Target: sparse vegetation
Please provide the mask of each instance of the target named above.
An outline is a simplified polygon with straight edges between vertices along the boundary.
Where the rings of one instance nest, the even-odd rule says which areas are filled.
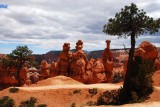
[[[73,94],[80,94],[81,92],[81,90],[77,89],[76,88],[73,92]]]
[[[9,91],[9,92],[14,93],[16,93],[20,90],[18,88],[12,87],[14,88],[10,88]]]
[[[5,97],[0,98],[0,107],[15,107],[14,100],[8,96],[3,96]]]
[[[72,107],[76,107],[76,103],[72,103],[71,106]]]
[[[96,88],[92,88],[94,89],[90,89],[87,91],[91,94],[91,98],[92,97],[97,94],[98,89]]]
[[[104,92],[97,100],[97,105],[116,105],[120,104],[119,99],[120,101],[120,97],[122,90],[122,88],[118,90],[113,90]]]
[[[94,106],[98,104],[94,101],[89,101],[89,103],[88,101],[86,105],[89,106]]]
[[[123,72],[117,71],[119,72],[114,72],[113,70],[113,81],[111,82],[116,83],[123,81],[124,76],[123,78]]]
[[[35,107],[35,103],[37,102],[37,99],[33,97],[30,97],[30,99],[25,101],[22,101],[19,107]]]
[[[19,107],[46,107],[48,106],[45,104],[39,104],[36,106],[37,98],[33,97],[30,97],[28,100],[24,101],[22,101]]]
[[[47,105],[45,104],[40,104],[36,106],[37,99],[34,97],[30,97],[28,100],[24,101],[22,101],[19,107],[47,107]]]

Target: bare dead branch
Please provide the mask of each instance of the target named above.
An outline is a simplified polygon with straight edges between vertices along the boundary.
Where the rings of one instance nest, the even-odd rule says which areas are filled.
[[[128,54],[129,54],[129,53],[126,48],[124,44],[123,44],[125,52]]]

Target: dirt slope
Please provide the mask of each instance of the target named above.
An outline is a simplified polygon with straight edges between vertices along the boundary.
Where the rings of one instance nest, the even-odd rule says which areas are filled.
[[[5,96],[9,96],[15,100],[16,106],[17,107],[18,107],[21,101],[24,101],[30,98],[30,97],[34,97],[37,98],[37,104],[47,104],[47,107],[71,107],[71,105],[75,103],[76,105],[76,107],[83,107],[89,102],[96,102],[100,94],[107,90],[111,90],[120,88],[123,85],[119,84],[105,84],[107,83],[101,84],[97,84],[85,85],[74,80],[68,77],[62,76],[59,76],[51,78],[41,81],[40,81],[36,84],[34,84],[28,87],[17,87],[19,88],[19,92],[17,93],[11,93],[9,92],[9,88],[2,91],[0,91],[0,97]],[[119,106],[122,107],[152,107],[152,106],[156,107],[160,107],[160,87],[156,87],[154,91],[150,96],[150,99],[143,103],[137,104],[130,104]],[[92,88],[97,88],[97,94],[95,95],[93,95],[89,93],[89,89],[94,89]],[[109,107],[107,106],[101,106],[104,107]]]
[[[39,86],[47,86],[50,85],[48,86],[55,85],[60,85],[73,84],[82,84],[82,83],[72,79],[73,78],[62,76],[57,76],[55,77],[50,78],[40,81],[39,81],[35,84],[30,85],[31,87],[36,86],[36,87]]]

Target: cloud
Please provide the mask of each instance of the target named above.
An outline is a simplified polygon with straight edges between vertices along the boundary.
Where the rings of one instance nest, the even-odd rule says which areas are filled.
[[[29,0],[25,1],[13,0],[1,0],[1,2],[8,4],[8,9],[1,10],[0,25],[0,39],[1,37],[0,43],[3,44],[9,43],[8,44],[16,43],[19,44],[28,44],[28,45],[32,44],[35,46],[35,50],[38,49],[54,49],[58,50],[61,49],[64,42],[70,42],[72,47],[74,48],[76,43],[78,39],[82,39],[84,42],[84,49],[86,50],[105,49],[105,39],[112,39],[112,44],[111,48],[123,48],[123,42],[128,48],[130,45],[130,40],[121,39],[117,39],[117,37],[105,35],[102,31],[104,25],[108,20],[109,18],[114,17],[115,13],[119,12],[121,8],[122,8],[126,5],[130,5],[131,1],[103,0],[62,0],[51,0],[53,1],[48,0],[42,1],[44,0]],[[158,18],[160,7],[159,9],[160,2],[157,0],[153,1],[147,0],[136,0],[134,1],[140,9],[144,9],[149,15],[155,18]],[[153,42],[157,43],[158,39],[152,39],[149,35],[149,39]],[[138,43],[146,38],[139,37]],[[159,33],[155,35],[159,35]]]

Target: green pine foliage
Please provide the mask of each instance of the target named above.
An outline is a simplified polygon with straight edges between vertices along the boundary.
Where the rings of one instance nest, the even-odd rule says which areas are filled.
[[[160,19],[155,20],[151,17],[147,16],[145,11],[142,9],[138,9],[137,5],[133,3],[132,2],[130,6],[126,6],[123,8],[122,8],[120,12],[115,14],[115,18],[111,18],[109,19],[107,24],[104,25],[104,27],[103,32],[110,35],[118,35],[120,37],[124,37],[131,36],[131,33],[134,33],[135,36],[142,35],[145,33],[149,33],[152,34],[156,32],[158,32],[158,30],[160,26]]]

